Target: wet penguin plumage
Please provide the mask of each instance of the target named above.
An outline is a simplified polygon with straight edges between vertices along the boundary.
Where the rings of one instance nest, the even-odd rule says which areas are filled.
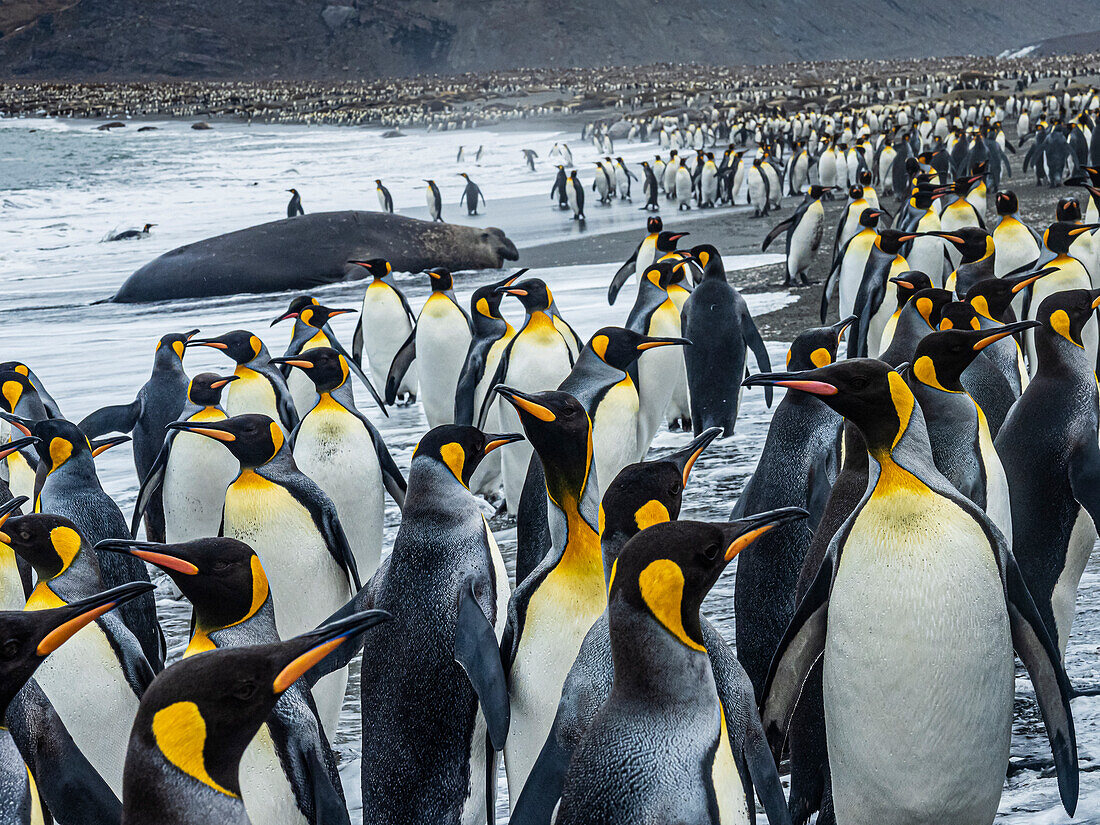
[[[416,318],[404,294],[394,283],[391,263],[382,259],[348,261],[353,265],[363,268],[371,275],[371,282],[367,285],[353,339],[352,357],[362,368],[365,355],[375,382],[379,386],[385,387],[389,369],[395,356],[412,331]],[[417,375],[415,366],[410,366],[397,389],[395,401],[402,404],[409,404],[416,400],[417,392]]]
[[[412,330],[393,358],[387,377],[385,390],[387,403],[394,403],[405,376],[416,359],[418,370],[419,396],[429,428],[453,422],[456,389],[472,334],[472,322],[454,295],[452,274],[446,269],[437,268],[428,272],[432,290],[420,311]]]
[[[287,206],[287,218],[291,218],[305,214],[302,205],[300,193],[294,188],[287,190],[292,196]]]
[[[557,172],[553,186],[550,195],[551,201],[556,199],[559,210],[564,210],[569,208],[569,203],[567,189],[569,185],[564,165],[557,165]]]
[[[725,436],[731,436],[734,431],[747,358],[747,349],[751,349],[761,369],[770,371],[770,362],[765,345],[742,297],[727,281],[721,256],[712,245],[693,247],[692,256],[703,268],[703,279],[685,302],[681,319],[682,335],[692,344],[684,349],[683,357],[686,365],[693,426],[695,435],[711,427],[721,427]],[[767,400],[770,405],[771,396],[768,392]]]
[[[426,202],[429,214],[433,222],[444,222],[441,216],[442,206],[442,201],[440,192],[434,180],[429,180],[425,179],[424,181],[427,185],[425,192]]]
[[[246,749],[240,767],[241,796],[249,816],[255,823],[348,823],[346,805],[333,751],[320,723],[308,687],[314,673],[294,683],[280,697],[270,715]],[[158,567],[170,577],[192,606],[191,634],[183,659],[218,649],[279,643],[270,587],[259,558],[248,545],[230,538],[204,538],[183,543],[165,544],[109,541],[100,546],[117,553],[130,554]]]
[[[801,602],[770,667],[763,705],[763,723],[777,755],[781,750],[790,718],[811,665],[823,655],[823,692],[834,807],[839,823],[913,822],[993,822],[1001,795],[1011,740],[1015,649],[1032,675],[1058,772],[1063,804],[1071,814],[1077,803],[1077,757],[1066,675],[1009,548],[983,512],[955,490],[935,467],[921,410],[900,375],[875,359],[855,359],[813,370],[749,378],[750,385],[768,383],[815,394],[860,429],[869,453],[869,478],[864,496],[832,541],[817,576]],[[919,763],[897,756],[935,747],[937,759]],[[932,730],[944,733],[930,743]]]
[[[766,251],[769,245],[781,234],[785,233],[786,275],[784,286],[793,285],[796,275],[803,285],[813,284],[808,274],[821,242],[824,229],[824,211],[821,200],[827,189],[814,183],[791,216],[772,229],[763,241],[761,250]]]
[[[192,825],[197,822],[217,822],[226,825],[247,825],[250,821],[241,797],[240,762],[248,746],[284,692],[335,648],[389,617],[383,611],[368,611],[337,621],[283,642],[215,650],[177,662],[156,679],[144,696],[130,738],[124,780],[122,823],[129,825]]]
[[[479,825],[493,816],[496,784],[496,751],[502,748],[509,729],[508,693],[498,643],[507,621],[508,574],[491,530],[467,485],[478,463],[498,448],[518,440],[521,436],[484,434],[476,428],[451,424],[433,429],[420,440],[412,459],[404,516],[391,554],[356,601],[356,608],[369,605],[392,611],[395,621],[368,633],[363,650],[362,707],[363,759],[363,805],[366,823],[414,821],[456,825]]]
[[[226,491],[220,535],[248,543],[260,558],[270,582],[273,597],[280,607],[277,619],[280,635],[287,637],[313,627],[344,605],[361,586],[353,554],[331,499],[297,467],[281,428],[267,416],[251,414],[214,422],[177,422],[169,426],[221,441],[239,462],[239,473]],[[314,687],[314,694],[325,729],[334,729],[347,679],[346,670],[340,670]],[[308,583],[308,595],[302,594],[303,583]]]
[[[368,579],[378,566],[381,557],[384,493],[388,492],[399,507],[403,504],[406,484],[379,431],[355,405],[348,388],[351,373],[346,359],[333,349],[320,347],[309,350],[295,357],[274,360],[305,372],[314,384],[320,400],[303,418],[291,436],[294,463],[325,492],[337,509],[362,581]]]
[[[376,192],[378,199],[380,208],[383,212],[392,214],[394,211],[394,205],[392,196],[387,187],[385,187],[380,179],[375,179],[376,187]]]
[[[154,495],[160,495],[165,515],[165,535],[170,543],[217,534],[221,521],[225,490],[237,475],[238,465],[235,459],[219,446],[208,439],[189,433],[174,430],[167,433],[162,448],[148,474],[141,482],[131,522],[131,535],[136,536],[142,516]],[[188,389],[188,402],[178,420],[196,422],[219,421],[228,417],[220,405],[223,388],[237,380],[236,376],[221,377],[213,373],[202,373],[193,378]]]
[[[675,249],[675,237],[668,249],[659,250],[657,245],[663,230],[663,222],[659,216],[651,216],[646,223],[647,233],[630,256],[616,272],[609,287],[608,294],[608,305],[614,305],[617,295],[631,274],[635,274],[635,282],[640,281],[641,274],[659,257],[664,253]]]
[[[37,671],[36,680],[79,749],[116,794],[121,798],[123,769],[128,738],[127,731],[137,711],[139,699],[155,676],[136,638],[116,613],[98,618]],[[49,513],[9,517],[3,524],[0,541],[33,566],[39,581],[26,602],[26,611],[55,609],[93,597],[103,590],[96,555],[70,520]],[[138,588],[143,591],[150,589],[141,582]]]
[[[468,216],[473,216],[478,214],[478,207],[479,199],[482,204],[486,203],[483,193],[477,185],[469,177],[468,173],[460,173],[466,183],[465,188],[460,203],[465,202]]]

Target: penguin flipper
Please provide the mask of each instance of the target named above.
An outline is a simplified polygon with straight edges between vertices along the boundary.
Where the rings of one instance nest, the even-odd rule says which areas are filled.
[[[275,392],[277,411],[279,415],[281,423],[288,432],[292,432],[296,431],[300,423],[300,418],[294,405],[293,398],[285,387],[281,391],[277,387]]]
[[[140,397],[128,404],[103,407],[91,413],[79,422],[78,427],[89,439],[111,432],[126,433],[131,432],[136,424],[142,412],[142,401]]]
[[[769,355],[758,329],[747,308],[743,306],[742,311],[741,328],[743,340],[748,348],[752,350],[759,368],[763,372],[770,372],[771,368]],[[770,408],[772,401],[771,386],[765,386],[765,393],[766,405]]]
[[[1004,574],[1013,645],[1031,679],[1042,715],[1057,772],[1060,798],[1067,813],[1072,817],[1077,805],[1079,790],[1079,767],[1074,725],[1070,705],[1071,687],[1062,663],[1059,651],[1049,635],[1011,551],[1006,549]]]
[[[367,630],[364,630],[339,646],[311,668],[302,678],[311,689],[322,678],[349,665],[351,661],[363,648]],[[318,628],[343,619],[360,612],[374,609],[375,600],[374,585],[376,581],[384,581],[389,565],[388,555],[381,563],[370,580],[346,603],[323,621]]]
[[[416,332],[415,325],[409,336],[396,353],[390,367],[385,388],[385,399],[388,404],[394,404],[396,400],[398,387],[416,357],[415,340]]]
[[[362,362],[362,354],[364,346],[364,336],[362,319],[361,316],[357,323],[352,342],[352,356],[355,363],[361,366]]]
[[[165,438],[161,448],[153,464],[140,485],[134,508],[130,529],[131,537],[136,538],[138,530],[145,512],[151,503],[156,492],[161,486],[164,480],[170,450],[176,431],[170,431]]]
[[[743,748],[743,757],[751,782],[764,808],[770,825],[791,825],[791,816],[773,756],[757,715],[752,713]],[[750,795],[750,809],[752,804]]]
[[[636,267],[637,257],[641,244],[639,244],[631,255],[616,272],[612,279],[611,283],[608,290],[608,304],[613,306],[619,292],[624,284]]]
[[[772,229],[768,234],[762,243],[761,251],[765,252],[772,242],[784,231],[790,228],[793,224],[795,219],[798,215],[797,211],[795,214],[783,221]]]
[[[495,750],[504,750],[510,719],[509,695],[495,630],[478,603],[472,580],[468,579],[462,585],[459,596],[454,653],[455,660],[464,670],[477,696],[485,720],[490,741]]]
[[[552,728],[523,786],[509,821],[509,825],[550,825],[553,812],[561,796],[567,769],[572,756],[572,750],[565,747]]]
[[[1095,440],[1086,439],[1070,456],[1069,469],[1071,490],[1076,500],[1088,513],[1096,523],[1100,523],[1100,471],[1100,449]]]
[[[383,483],[387,491],[403,511],[405,497],[407,490],[407,482],[389,451],[387,446],[378,430],[372,426],[370,430],[379,462]]]
[[[826,279],[822,293],[820,315],[820,321],[823,325],[827,317],[828,309],[833,290],[835,289],[839,278],[839,274],[844,255],[843,250],[835,259],[832,267]],[[846,252],[847,246],[845,243],[844,249]]]
[[[834,565],[832,553],[827,553],[813,583],[802,598],[773,656],[762,693],[761,712],[762,723],[776,764],[779,762],[791,720],[807,675],[824,650],[829,599],[832,584]]]
[[[386,403],[380,395],[369,378],[358,363],[344,348],[334,336],[329,336],[330,343],[335,350],[347,361],[350,371],[358,377],[360,381],[364,384],[385,416],[389,418],[389,414],[386,408]]]
[[[488,348],[481,346],[477,340],[471,342],[464,364],[457,383],[455,401],[454,422],[459,425],[469,426],[474,424],[474,400],[477,386],[484,374],[486,364],[485,359]]]
[[[312,810],[312,817],[308,818],[309,825],[350,825],[350,820],[334,758],[329,749],[324,762],[316,746],[317,742],[303,735],[308,729],[297,719],[286,720],[277,708],[267,719],[268,729],[284,770],[293,776],[291,783],[299,809],[305,811]],[[327,743],[318,721],[318,739],[324,748]],[[307,704],[313,705],[310,697],[306,697]]]
[[[506,346],[499,359],[496,371],[487,386],[480,410],[478,411],[477,418],[473,423],[478,429],[484,429],[486,417],[495,397],[494,388],[503,382],[506,375],[515,336]]]

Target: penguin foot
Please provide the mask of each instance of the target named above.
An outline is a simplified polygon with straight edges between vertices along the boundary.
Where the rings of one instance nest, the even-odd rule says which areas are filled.
[[[1006,776],[1011,777],[1023,771],[1029,771],[1042,772],[1054,768],[1054,759],[1032,758],[1027,759],[1010,760]]]
[[[416,402],[417,397],[415,393],[407,392],[402,394],[398,395],[396,405],[400,407],[406,407],[410,406]]]
[[[1070,692],[1071,698],[1096,696],[1100,696],[1100,683],[1093,683],[1093,684],[1081,687],[1071,685]]]
[[[808,278],[804,275],[800,275],[800,279],[803,285],[808,286],[816,285],[820,283],[820,281]]]

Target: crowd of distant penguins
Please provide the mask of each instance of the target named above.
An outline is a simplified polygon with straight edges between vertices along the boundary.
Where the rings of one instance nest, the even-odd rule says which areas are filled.
[[[447,269],[426,272],[431,294],[415,313],[383,259],[353,261],[368,279],[349,351],[331,330],[330,319],[353,311],[297,296],[272,324],[294,322],[282,357],[251,330],[167,333],[156,345],[151,376],[131,402],[106,406],[73,424],[29,364],[0,363],[0,412],[10,433],[0,453],[8,495],[0,510],[0,822],[119,823],[347,823],[350,817],[331,744],[354,657],[359,653],[363,822],[493,823],[498,755],[503,753],[513,823],[751,822],[792,823],[992,823],[1009,763],[1016,653],[1033,682],[1063,806],[1073,815],[1079,791],[1072,699],[1090,688],[1071,685],[1062,663],[1100,508],[1096,310],[1100,303],[1100,149],[1095,91],[992,103],[904,105],[748,120],[729,131],[669,118],[648,127],[671,153],[703,141],[694,160],[643,166],[646,203],[709,206],[746,195],[761,216],[792,195],[802,202],[763,242],[786,236],[787,279],[806,281],[825,231],[824,200],[844,192],[820,322],[793,340],[778,372],[714,244],[690,244],[652,213],[637,249],[610,279],[609,304],[633,281],[633,303],[623,322],[581,340],[557,306],[551,284],[523,270],[474,288],[466,308]],[[733,435],[742,387],[788,390],[776,407],[758,465],[724,523],[678,520],[692,468],[715,438]],[[1041,232],[1019,217],[1002,121],[1011,116],[1041,181],[1076,186]],[[149,570],[169,576],[193,610],[184,658],[168,666]],[[405,469],[398,466],[366,409],[420,403],[428,426]],[[94,456],[131,438],[140,493],[128,521],[96,477]],[[736,558],[736,652],[699,609],[723,570]],[[516,572],[510,578],[481,499],[490,499],[517,520]],[[185,354],[199,347],[224,354],[226,373],[186,374]],[[692,433],[680,449],[650,459],[650,444],[661,426]],[[730,137],[757,146],[750,164],[732,149],[718,166],[705,149]],[[383,559],[384,496],[402,509],[399,533]],[[595,192],[622,195],[624,163],[596,171]],[[501,309],[512,298],[524,309],[517,329]],[[993,189],[997,225],[987,226],[987,189]],[[892,216],[878,195],[903,195]],[[841,320],[826,326],[835,293]],[[790,764],[786,796],[778,768]]]

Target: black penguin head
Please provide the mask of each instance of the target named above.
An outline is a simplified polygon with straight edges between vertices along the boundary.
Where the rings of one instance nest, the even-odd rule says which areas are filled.
[[[918,236],[914,233],[903,232],[896,229],[888,228],[880,231],[876,242],[881,250],[886,253],[892,255],[897,255],[901,252],[902,245]]]
[[[940,321],[936,328],[940,330],[968,330],[981,330],[980,320],[974,308],[971,304],[961,301],[951,301],[940,308]]]
[[[204,339],[192,339],[187,342],[187,347],[206,347],[222,351],[231,359],[239,365],[247,364],[265,352],[265,346],[259,337],[249,331],[237,329],[218,336]]]
[[[88,624],[114,607],[152,590],[154,586],[147,582],[134,582],[101,592],[87,598],[57,608],[32,611],[0,611],[0,719],[6,711],[10,702],[46,657]]]
[[[1058,200],[1056,207],[1056,220],[1062,222],[1077,222],[1082,220],[1082,213],[1080,203],[1076,196],[1064,196]]]
[[[663,229],[663,220],[658,216],[652,216],[647,219],[647,234],[659,234]]]
[[[328,393],[343,385],[348,379],[350,372],[347,362],[340,353],[329,347],[316,347],[302,352],[297,355],[271,359],[271,363],[301,369],[314,384],[318,393]]]
[[[10,515],[13,511],[27,501],[26,497],[18,497],[0,506],[0,541],[34,568],[39,582],[50,580],[65,571],[71,564],[84,545],[83,538],[75,524],[61,516],[45,513],[31,513],[24,515]]]
[[[551,291],[544,281],[538,278],[527,278],[506,286],[498,287],[498,291],[503,295],[511,295],[518,298],[528,314],[548,310],[553,302],[553,296]]]
[[[99,542],[94,549],[133,556],[159,568],[171,578],[194,608],[195,626],[205,634],[250,619],[269,598],[269,583],[259,558],[247,543],[224,537],[211,537],[173,544],[159,544],[135,541],[108,539]]]
[[[1100,306],[1100,290],[1075,289],[1057,292],[1044,299],[1038,310],[1037,319],[1049,334],[1042,336],[1042,331],[1036,331],[1036,343],[1041,337],[1048,337],[1051,333],[1083,349],[1083,329],[1093,316],[1096,308]]]
[[[450,271],[441,267],[437,267],[427,271],[432,292],[446,292],[453,289],[453,279]]]
[[[998,216],[1015,215],[1019,210],[1019,205],[1017,195],[1011,190],[1000,190],[995,197],[995,205]]]
[[[692,247],[690,255],[702,267],[704,280],[710,278],[726,280],[726,275],[722,258],[716,247],[710,244],[703,244]]]
[[[646,288],[646,283],[662,290],[667,290],[669,286],[677,280],[676,269],[683,265],[683,261],[670,259],[658,261],[646,269],[643,274],[641,287]]]
[[[660,253],[668,253],[676,250],[678,240],[689,235],[691,233],[683,232],[675,232],[660,230],[655,244],[656,250]]]
[[[448,424],[438,426],[427,432],[417,445],[413,455],[414,462],[419,458],[431,459],[444,465],[463,485],[468,486],[471,476],[484,457],[494,450],[507,444],[523,440],[523,436],[516,434],[497,434],[485,433],[475,427],[463,425]]]
[[[527,438],[542,462],[548,493],[560,503],[563,497],[572,497],[577,500],[586,483],[591,466],[592,456],[591,421],[583,405],[572,395],[559,391],[528,393],[499,385],[494,390],[516,409]]]
[[[292,194],[296,196],[299,195],[298,191],[294,188],[290,188],[292,189],[285,190]]]
[[[37,440],[34,446],[46,471],[54,471],[70,460],[84,456],[96,456],[113,446],[127,442],[131,440],[129,436],[116,436],[97,440],[92,444],[76,424],[63,419],[48,419],[33,423],[31,433]]]
[[[302,310],[311,306],[317,306],[318,302],[313,296],[307,295],[303,295],[292,299],[286,311],[271,322],[271,327],[285,320],[292,319],[298,319]]]
[[[143,228],[143,233],[148,234],[151,229],[156,226],[156,224],[150,223],[146,223]]]
[[[913,358],[911,374],[914,380],[931,387],[949,392],[964,392],[960,375],[977,357],[984,348],[1011,335],[1039,325],[1038,321],[1023,321],[988,330],[954,329],[929,333],[918,342]]]
[[[389,261],[381,258],[375,258],[367,260],[349,260],[347,264],[351,265],[361,267],[371,274],[374,279],[381,279],[392,273],[392,267]]]
[[[978,314],[990,319],[1003,322],[1016,295],[1046,275],[1059,270],[1052,267],[1016,274],[1010,274],[1000,278],[988,278],[975,282],[966,293],[965,301],[973,307]]]
[[[822,368],[788,373],[767,373],[751,376],[743,382],[745,386],[779,386],[815,395],[835,411],[852,422],[863,434],[869,452],[877,457],[890,452],[904,434],[915,406],[914,397],[902,377],[888,365],[877,359],[859,358],[845,360]]]
[[[0,408],[6,412],[16,414],[21,404],[38,398],[37,392],[26,375],[14,370],[0,371]]]
[[[793,341],[787,353],[787,370],[803,370],[826,366],[835,362],[841,337],[845,329],[858,319],[854,314],[830,326],[811,328],[798,334]]]
[[[321,329],[334,317],[339,315],[357,312],[357,310],[350,308],[332,308],[321,305],[310,305],[301,309],[298,315],[298,319],[305,324],[315,329]]]
[[[798,508],[783,508],[725,524],[685,521],[658,523],[639,533],[624,546],[613,567],[609,600],[613,612],[618,604],[624,604],[649,615],[683,645],[697,651],[705,651],[699,613],[702,602],[725,568],[739,552],[778,524],[807,516],[806,512]]]
[[[1060,221],[1051,224],[1045,232],[1043,237],[1045,246],[1053,252],[1063,255],[1068,254],[1069,248],[1079,235],[1100,227],[1098,224],[1081,224]]]
[[[839,188],[835,186],[823,186],[818,184],[814,184],[810,186],[809,194],[810,198],[814,200],[820,199],[827,192]]]
[[[381,179],[375,179],[376,187],[382,187],[382,183]]]
[[[637,360],[641,353],[650,349],[666,346],[681,346],[690,344],[685,338],[674,338],[651,337],[620,327],[610,326],[599,329],[587,343],[585,348],[592,351],[599,358],[611,366],[624,371]]]
[[[858,221],[860,225],[866,228],[874,229],[878,224],[879,220],[883,214],[881,210],[869,208],[862,210]]]
[[[280,643],[219,649],[184,659],[166,669],[153,681],[142,698],[133,728],[130,747],[150,752],[157,752],[190,778],[230,794],[240,796],[238,773],[240,758],[281,695],[305,673],[350,638],[391,617],[385,611],[365,611]]]
[[[503,320],[500,310],[500,305],[504,295],[502,288],[509,286],[529,270],[521,269],[515,273],[495,282],[477,288],[471,295],[471,315],[478,315],[488,318],[499,320]]]
[[[864,168],[859,174],[857,178],[859,184],[865,188],[870,187],[873,181],[873,176],[870,170]],[[862,155],[864,150],[860,146],[858,150]]]
[[[167,428],[195,433],[222,442],[240,463],[242,468],[249,469],[263,466],[273,459],[284,446],[285,440],[281,427],[268,416],[261,414],[245,414],[214,422],[201,422],[179,421],[169,424]]]
[[[932,282],[928,275],[920,271],[910,270],[890,279],[897,286],[897,293],[898,309],[902,307],[918,292],[932,287]]]
[[[961,264],[972,263],[995,251],[992,235],[987,231],[979,227],[967,226],[951,231],[935,231],[922,234],[939,237],[946,241],[959,251],[962,257]]]
[[[162,336],[157,343],[155,350],[155,362],[157,366],[166,365],[182,365],[182,360],[188,341],[200,331],[195,329],[184,333],[172,333]]]
[[[849,187],[848,192],[849,199],[852,201],[857,201],[863,198],[864,190],[861,185],[856,184]]]
[[[230,383],[239,379],[236,375],[220,376],[214,373],[200,373],[190,380],[188,391],[188,397],[191,402],[201,407],[216,406],[220,404],[223,389]]]
[[[910,300],[912,306],[931,328],[938,328],[941,318],[943,308],[952,302],[955,296],[952,292],[938,288],[920,289]]]

